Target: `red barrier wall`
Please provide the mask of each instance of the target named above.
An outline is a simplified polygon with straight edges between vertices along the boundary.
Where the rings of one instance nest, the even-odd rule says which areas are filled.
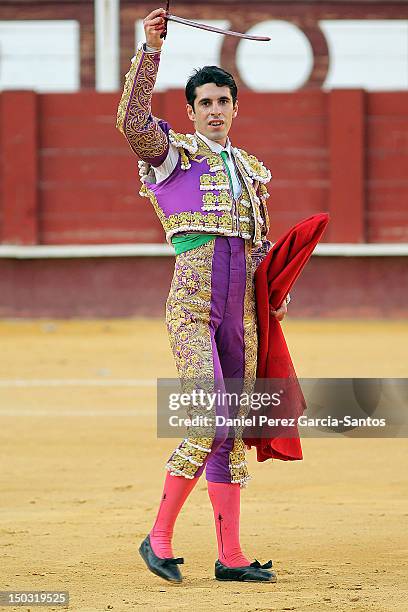
[[[335,90],[329,93],[318,91],[301,91],[289,94],[257,94],[243,91],[240,97],[240,112],[232,133],[233,143],[258,155],[272,171],[274,178],[270,186],[271,239],[275,239],[297,221],[316,212],[330,211],[331,223],[324,240],[328,242],[406,242],[408,238],[408,92],[370,93],[359,90]],[[138,196],[139,183],[136,159],[122,136],[114,127],[119,94],[101,94],[86,91],[74,94],[35,94],[31,92],[5,92],[0,95],[0,143],[1,177],[0,210],[0,242],[17,244],[73,244],[163,242],[163,234],[149,201]],[[183,92],[170,91],[155,97],[154,114],[166,118],[177,131],[191,131],[192,126],[185,115]]]
[[[174,257],[118,257],[110,258],[36,259],[32,260],[0,259],[0,317],[22,318],[26,317],[81,318],[138,316],[164,317],[166,301],[174,268]],[[365,318],[406,318],[408,314],[408,302],[407,298],[408,272],[406,257],[327,257],[313,256],[291,291],[290,317],[328,317]]]

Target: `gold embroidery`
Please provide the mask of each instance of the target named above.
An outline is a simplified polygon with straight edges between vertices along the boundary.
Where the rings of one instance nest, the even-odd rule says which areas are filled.
[[[242,193],[237,203],[237,209],[239,221],[240,231],[241,236],[247,239],[254,237],[255,233],[255,225],[254,221],[253,216],[252,206],[250,202],[250,196],[245,184],[243,184],[242,189]]]
[[[212,154],[207,158],[207,162],[209,167],[209,171],[213,173],[216,172],[220,171],[224,169],[224,165],[221,156],[220,156],[216,154]]]
[[[209,225],[211,227],[217,225],[218,220],[218,216],[213,213],[210,213],[204,216],[204,221],[205,225]]]
[[[259,190],[262,210],[265,221],[264,226],[262,229],[262,236],[266,236],[269,231],[270,224],[267,204],[267,200],[270,196],[266,187],[264,184],[260,184]]]
[[[228,235],[236,235],[232,230],[232,218],[231,214],[226,214],[219,217],[218,220],[219,229],[220,233]]]
[[[218,203],[218,196],[211,192],[207,192],[209,193],[204,194],[202,200],[203,202],[206,206],[216,204]]]
[[[255,248],[251,250],[251,257],[253,273],[254,275],[256,270],[259,265],[264,259],[269,252],[272,247],[272,243],[268,240],[264,239],[260,247]]]
[[[270,196],[270,195],[265,185],[261,183],[260,186],[259,190],[260,192],[260,198],[264,200],[268,199]]]
[[[211,190],[215,188],[215,185],[212,184],[212,179],[211,175],[207,174],[204,174],[200,176],[200,189],[203,190]]]
[[[140,191],[140,195],[149,198],[152,203],[166,234],[166,240],[171,244],[171,237],[177,233],[191,231],[199,231],[211,233],[218,233],[222,235],[238,235],[233,229],[232,215],[230,211],[224,211],[220,216],[213,213],[203,214],[203,212],[196,212],[186,211],[166,216],[160,206],[155,193],[144,184]]]
[[[230,189],[230,186],[228,176],[226,172],[224,171],[218,171],[213,179],[214,180],[215,180],[216,189],[220,190],[225,189]]]
[[[167,219],[164,213],[159,205],[156,197],[153,191],[148,188],[146,184],[143,184],[142,188],[141,188],[139,193],[143,197],[149,198],[159,219],[165,229],[165,224],[167,223]]]
[[[166,321],[171,345],[183,392],[190,393],[196,386],[195,381],[199,378],[201,383],[200,387],[209,392],[214,392],[214,367],[210,329],[212,260],[215,240],[205,244],[177,256],[173,278],[166,306]],[[204,436],[197,436],[198,428],[188,429],[188,436],[174,452],[165,466],[172,474],[193,478],[198,469],[204,462],[211,448],[215,434],[215,425],[212,437]],[[189,405],[187,409],[188,418],[194,419],[204,408]]]
[[[258,222],[261,217],[260,209],[261,201],[257,196],[258,182],[254,186],[252,181],[247,182],[248,176],[240,156],[236,156],[236,161],[239,171],[246,177],[245,186],[241,198],[238,204],[238,209],[239,215],[244,217],[248,216],[249,211],[248,208],[250,208],[251,213],[250,229],[249,233],[253,240],[254,244],[258,246],[261,244],[262,231],[266,234],[269,230],[269,226],[266,227]],[[244,210],[245,207],[248,210]]]
[[[239,483],[241,487],[245,487],[247,482],[251,479],[249,474],[245,457],[245,446],[242,438],[235,438],[234,442],[233,449],[229,454],[229,467],[231,475],[231,483]]]
[[[187,438],[182,443],[174,452],[172,456],[165,466],[168,471],[175,475],[182,476],[190,479],[194,478],[198,468],[203,464],[208,453],[210,452],[213,440],[212,438]],[[207,444],[209,446],[205,450],[201,450],[203,444]]]
[[[231,196],[228,192],[224,191],[218,195],[218,203],[224,205],[228,205],[231,207],[233,202]]]
[[[263,236],[265,236],[268,234],[270,225],[269,216],[268,210],[266,204],[265,204],[263,208],[265,217],[265,224],[263,230]]]
[[[202,210],[205,211],[232,211],[232,199],[229,193],[223,190],[218,196],[212,192],[208,192],[204,194],[202,199],[203,203]]]
[[[171,143],[178,148],[182,148],[186,150],[193,155],[197,153],[198,149],[198,144],[196,139],[194,135],[177,133],[170,129],[169,134],[169,139]]]
[[[133,151],[141,158],[154,158],[163,155],[168,147],[168,140],[166,135],[151,115],[151,99],[157,75],[158,63],[155,59],[155,54],[147,54],[140,48],[126,76],[124,88],[118,109],[116,126],[125,136]]]
[[[264,197],[267,192],[264,184],[253,180],[248,174],[240,155],[236,155],[236,163],[241,176],[242,193],[236,204],[236,213],[233,209],[233,200],[228,177],[224,168],[215,172],[217,160],[221,158],[212,152],[200,139],[188,134],[177,134],[171,130],[169,135],[170,141],[180,148],[182,159],[182,168],[189,168],[191,159],[203,161],[207,161],[211,174],[204,172],[200,177],[200,189],[205,192],[202,197],[202,206],[200,212],[187,211],[166,216],[163,212],[153,192],[147,188],[141,190],[141,194],[150,198],[152,202],[166,233],[166,238],[169,242],[174,234],[185,231],[198,231],[233,236],[240,236],[247,240],[252,239],[255,246],[259,246],[262,242],[262,237],[267,235],[269,228],[269,218],[266,203]],[[221,213],[211,216],[205,213]],[[248,159],[254,157],[247,154]]]
[[[185,150],[184,149],[180,149],[181,163],[181,169],[186,171],[187,170],[191,168],[191,164],[188,156]]]
[[[247,242],[246,247],[246,286],[244,302],[244,316],[243,320],[244,334],[245,365],[244,376],[243,394],[248,394],[252,393],[256,381],[257,351],[258,345],[255,294],[253,275],[253,267],[250,247]],[[240,426],[235,429],[235,438],[233,448],[229,455],[230,470],[233,477],[232,482],[240,483],[241,487],[246,486],[247,481],[251,478],[248,472],[247,463],[245,459],[245,446],[242,439],[242,435],[244,427]],[[249,411],[249,407],[244,401],[239,408],[237,416],[241,418],[247,416]]]
[[[254,156],[249,154],[242,149],[235,148],[234,151],[236,155],[242,163],[248,175],[252,178],[264,184],[268,183],[272,177],[270,171],[265,167],[263,163]]]
[[[143,52],[140,48],[137,53],[135,58],[132,62],[130,68],[128,72],[125,76],[125,81],[124,88],[119,105],[117,113],[117,119],[116,126],[122,134],[125,134],[124,129],[125,118],[128,106],[130,96],[132,91],[134,79],[138,69]]]
[[[166,319],[172,348],[184,392],[191,392],[197,377],[208,382],[206,389],[211,392],[214,388],[214,367],[209,326],[211,307],[211,264],[214,253],[215,240],[178,256],[169,296],[166,305]],[[243,316],[245,363],[243,393],[250,394],[254,386],[256,374],[257,344],[257,332],[254,287],[253,280],[252,250],[247,242],[245,251],[246,263],[246,285]],[[188,435],[171,456],[165,467],[173,474],[192,479],[206,459],[212,447],[213,437],[208,437],[208,432],[206,436]],[[250,479],[245,454],[245,447],[242,439],[243,427],[237,427],[233,447],[229,455],[229,467],[232,483],[239,483],[243,488]],[[238,417],[247,417],[250,407],[245,401],[239,406]],[[190,405],[186,410],[190,419],[199,413]]]
[[[257,350],[258,345],[257,332],[256,304],[255,295],[255,290],[253,274],[251,251],[250,245],[246,244],[246,287],[244,305],[244,332],[245,354],[245,373],[244,377],[245,381],[244,392],[251,393],[256,380]],[[249,410],[245,405],[243,410]]]
[[[191,167],[190,159],[187,152],[193,156],[198,150],[198,145],[194,135],[177,133],[170,129],[169,134],[169,140],[171,144],[180,149],[181,163],[181,170],[189,170]]]
[[[200,176],[200,190],[230,190],[229,180],[226,172],[222,171],[218,171],[214,177],[209,174],[204,174]]]

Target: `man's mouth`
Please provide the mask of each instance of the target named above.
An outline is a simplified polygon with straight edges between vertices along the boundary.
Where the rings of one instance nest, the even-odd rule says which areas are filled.
[[[209,122],[209,125],[213,127],[221,127],[224,123],[223,121],[219,120],[213,120]]]

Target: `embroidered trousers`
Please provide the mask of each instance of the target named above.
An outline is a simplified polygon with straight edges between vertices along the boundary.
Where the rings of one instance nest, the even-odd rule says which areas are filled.
[[[219,236],[212,241],[177,256],[170,292],[166,304],[166,320],[170,342],[183,390],[188,391],[189,382],[198,379],[206,381],[207,391],[250,393],[254,385],[256,373],[257,341],[256,313],[250,243],[241,238]],[[190,435],[182,441],[169,458],[166,467],[171,473],[191,478],[201,475],[205,468],[207,481],[216,482],[234,482],[244,486],[249,479],[242,436],[243,426],[233,429],[222,425],[216,427],[212,434],[204,436]],[[227,417],[245,417],[249,411],[247,403],[222,402],[215,403],[215,414]],[[190,407],[187,411],[189,417],[197,416],[197,408]]]

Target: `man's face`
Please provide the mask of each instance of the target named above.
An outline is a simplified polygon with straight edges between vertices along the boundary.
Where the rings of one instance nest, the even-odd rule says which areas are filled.
[[[207,138],[225,146],[232,123],[238,112],[238,101],[234,106],[230,88],[227,86],[218,86],[214,83],[208,83],[196,88],[196,98],[194,104],[194,108],[189,104],[187,104],[187,112],[189,117],[194,123],[196,131],[200,133]]]

